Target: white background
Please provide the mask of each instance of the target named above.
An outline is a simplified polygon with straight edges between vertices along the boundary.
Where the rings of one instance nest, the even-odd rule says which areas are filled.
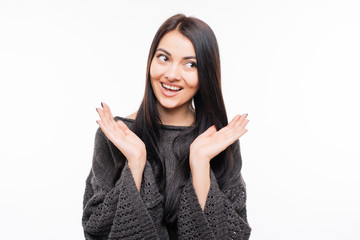
[[[1,102],[0,167],[0,222],[2,239],[83,239],[81,220],[85,180],[90,170],[98,115],[95,110],[102,100],[109,105],[114,115],[126,116],[137,110],[144,92],[146,60],[152,39],[160,24],[175,13],[182,13],[200,18],[210,25],[218,38],[222,63],[222,86],[229,119],[238,114],[249,113],[248,132],[240,139],[243,162],[243,174],[248,190],[248,220],[253,229],[251,239],[283,240],[312,239],[359,239],[360,214],[359,171],[360,150],[359,145],[359,112],[360,20],[359,1],[306,0],[302,1],[281,0],[265,1],[87,1],[2,1],[0,3],[0,98]]]

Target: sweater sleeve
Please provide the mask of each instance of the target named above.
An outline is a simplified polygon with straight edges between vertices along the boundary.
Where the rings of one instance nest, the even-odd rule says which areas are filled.
[[[150,164],[147,162],[145,168],[139,193],[127,161],[117,182],[113,185],[112,180],[113,175],[115,158],[120,157],[120,152],[105,135],[99,127],[95,136],[95,141],[92,168],[86,181],[86,185],[83,203],[83,214],[82,221],[84,233],[86,239],[168,239],[168,235],[166,229],[158,219],[162,218],[163,211],[162,206],[162,195],[157,191]]]
[[[245,240],[249,239],[251,229],[247,221],[246,208],[246,191],[245,184],[240,173],[241,163],[240,159],[235,159],[237,164],[234,169],[233,177],[236,185],[230,190],[221,191],[219,187],[214,172],[210,169],[210,187],[204,209],[204,212],[201,208],[192,181],[191,174],[188,181],[183,188],[180,204],[178,219],[178,227],[179,239],[237,239]],[[241,158],[239,146],[239,142],[235,142],[234,156],[236,158]]]

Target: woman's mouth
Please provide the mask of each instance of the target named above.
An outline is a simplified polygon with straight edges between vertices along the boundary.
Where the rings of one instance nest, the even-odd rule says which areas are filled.
[[[182,89],[183,88],[168,85],[164,83],[160,82],[162,94],[163,93],[165,96],[170,97],[177,95]]]

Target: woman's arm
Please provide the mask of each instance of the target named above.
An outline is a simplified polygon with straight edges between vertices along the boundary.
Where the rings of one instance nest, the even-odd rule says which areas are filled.
[[[235,116],[233,120],[225,127],[218,131],[216,130],[215,126],[212,126],[207,130],[196,138],[190,147],[190,155],[189,159],[193,182],[194,187],[202,209],[204,209],[206,199],[210,185],[210,160],[224,150],[240,137],[248,131],[244,128],[250,120],[246,120],[247,114]]]
[[[163,212],[162,205],[162,197],[158,191],[149,165],[146,160],[146,151],[144,143],[121,120],[116,122],[112,115],[108,106],[103,104],[104,109],[96,109],[102,119],[96,122],[100,125],[96,133],[92,168],[86,183],[86,187],[83,204],[83,224],[85,237],[88,239],[140,239],[144,238],[159,239],[168,239],[167,229],[161,222]],[[126,159],[125,165],[117,182],[113,185],[113,175],[115,168],[115,162],[119,161],[122,152]]]
[[[178,218],[179,238],[184,240],[190,236],[195,236],[195,239],[248,239],[251,229],[247,223],[245,203],[246,198],[245,189],[240,173],[241,159],[238,139],[236,143],[237,147],[233,154],[235,162],[235,166],[233,170],[233,174],[230,178],[233,183],[233,189],[220,191],[215,175],[210,167],[210,160],[235,141],[247,131],[245,127],[248,122],[247,115],[237,116],[225,127],[216,132],[215,126],[211,127],[197,138],[195,140],[190,147],[190,161],[191,175],[189,180],[183,189],[181,198]]]
[[[202,210],[204,210],[205,204],[208,194],[210,187],[210,182],[211,184],[210,177],[210,164],[205,161],[200,161],[204,164],[200,164],[196,166],[192,165],[189,167],[191,168],[192,182],[193,185]]]
[[[186,239],[190,236],[196,236],[192,239],[236,239],[245,240],[249,239],[251,229],[247,221],[246,210],[246,193],[245,184],[240,173],[240,161],[241,159],[239,147],[239,142],[236,142],[235,149],[233,153],[236,165],[235,165],[231,176],[232,188],[228,189],[220,190],[214,173],[210,168],[210,187],[206,199],[205,206],[202,207],[194,186],[194,180],[190,174],[190,178],[183,188],[180,203],[178,218],[178,227],[179,239]]]
[[[101,103],[104,109],[96,108],[101,120],[96,121],[99,125],[101,129],[109,140],[120,150],[127,159],[138,190],[140,191],[141,180],[146,160],[146,149],[145,145],[140,138],[129,129],[125,123],[120,120],[116,122],[108,105],[105,103]]]
[[[168,239],[166,227],[162,225],[158,219],[162,218],[163,211],[162,204],[162,197],[157,190],[155,184],[151,168],[147,161],[144,169],[144,173],[142,177],[140,192],[137,188],[135,181],[127,161],[121,173],[119,180],[113,185],[113,179],[114,163],[116,159],[120,157],[120,152],[106,137],[99,127],[96,133],[92,167],[91,171],[87,179],[83,205],[83,215],[82,222],[86,239],[139,239],[149,237],[152,239]]]

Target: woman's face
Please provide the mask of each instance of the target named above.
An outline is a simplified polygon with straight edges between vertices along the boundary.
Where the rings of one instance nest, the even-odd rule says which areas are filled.
[[[196,63],[196,57],[194,47],[190,40],[176,30],[172,30],[163,36],[159,43],[151,63],[150,72],[151,84],[155,95],[158,101],[159,106],[169,110],[170,109],[176,109],[187,108],[191,102],[199,87],[198,78],[198,73]]]

